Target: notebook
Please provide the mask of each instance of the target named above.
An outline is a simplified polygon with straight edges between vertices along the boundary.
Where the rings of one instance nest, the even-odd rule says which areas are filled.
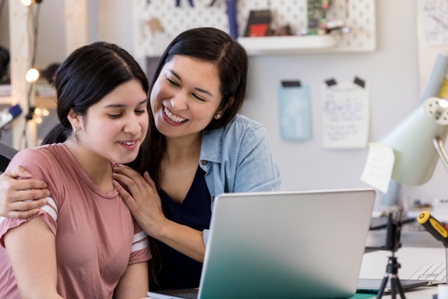
[[[199,289],[147,293],[152,298],[195,298],[191,294],[200,298],[346,298],[355,294],[375,197],[375,191],[370,189],[332,190],[285,192],[242,193],[223,194],[216,197],[210,228],[210,234],[206,250]],[[179,293],[187,293],[184,297]]]

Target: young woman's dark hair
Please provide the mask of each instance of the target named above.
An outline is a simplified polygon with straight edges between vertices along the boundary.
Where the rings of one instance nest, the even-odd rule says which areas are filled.
[[[152,89],[164,66],[168,62],[176,55],[181,55],[212,63],[217,67],[220,83],[220,90],[222,97],[218,110],[225,109],[221,118],[212,120],[206,129],[213,129],[226,126],[237,114],[240,110],[243,104],[246,94],[248,66],[248,60],[246,52],[242,46],[226,33],[218,29],[209,27],[203,27],[187,30],[178,35],[169,45],[161,57],[152,79],[151,85],[148,95],[150,98]],[[160,185],[159,175],[161,158],[166,148],[166,141],[165,136],[160,133],[156,127],[153,113],[149,110],[149,122],[148,137],[142,146],[145,150],[142,159],[143,163],[138,164],[137,160],[131,163],[132,168],[141,173],[147,170],[155,183],[158,190]]]
[[[96,42],[77,49],[59,66],[56,72],[54,80],[57,96],[57,111],[59,123],[54,126],[44,139],[42,144],[59,143],[63,142],[69,137],[72,132],[72,127],[67,118],[71,108],[79,115],[86,115],[88,108],[95,104],[121,84],[125,83],[133,79],[137,79],[141,84],[144,91],[147,92],[149,88],[149,84],[146,76],[139,65],[131,55],[125,50],[114,44],[103,42]],[[144,149],[141,148],[139,153]]]

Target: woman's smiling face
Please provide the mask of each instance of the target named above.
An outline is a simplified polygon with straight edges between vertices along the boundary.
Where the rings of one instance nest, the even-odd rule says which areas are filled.
[[[169,138],[181,137],[200,134],[205,127],[211,122],[216,113],[222,98],[220,91],[220,82],[216,66],[212,63],[196,59],[181,55],[175,55],[172,59],[165,64],[153,87],[150,97],[151,107],[154,117],[157,129],[164,135]]]

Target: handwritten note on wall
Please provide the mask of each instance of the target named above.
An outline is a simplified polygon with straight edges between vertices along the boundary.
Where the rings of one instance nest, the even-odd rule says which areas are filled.
[[[323,91],[322,110],[323,126],[322,130],[323,136],[323,147],[329,149],[366,148],[368,140],[369,118],[369,99],[367,86],[364,82],[363,86],[350,82],[345,83],[336,83],[331,85],[325,84]]]
[[[422,17],[424,32],[424,39],[427,46],[437,46],[448,45],[448,2],[445,0],[425,0],[423,7],[423,19]]]

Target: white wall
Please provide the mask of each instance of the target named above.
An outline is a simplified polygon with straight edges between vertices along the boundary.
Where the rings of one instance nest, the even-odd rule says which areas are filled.
[[[332,77],[339,81],[352,81],[355,75],[365,79],[369,84],[371,99],[371,118],[370,141],[376,140],[383,136],[419,104],[419,85],[416,22],[416,3],[405,0],[392,1],[383,0],[376,1],[377,15],[377,50],[371,53],[351,54],[335,54],[256,57],[251,60],[251,71],[249,97],[243,113],[260,121],[268,128],[271,138],[275,157],[283,173],[283,189],[287,190],[306,189],[367,187],[359,178],[363,170],[367,155],[367,150],[326,150],[322,149],[320,100],[322,84],[325,79]],[[277,87],[282,79],[299,79],[303,84],[310,84],[312,103],[312,140],[303,142],[287,142],[280,139],[278,121]],[[428,184],[415,188],[401,186],[402,199],[418,197],[448,196],[447,189],[444,182],[448,181],[448,174],[439,165],[433,180]]]
[[[369,84],[371,97],[371,129],[370,140],[377,140],[392,128],[419,104],[419,85],[416,24],[416,5],[405,0],[395,1],[376,1],[377,13],[377,36],[378,50],[372,53],[352,54],[307,55],[278,57],[257,57],[252,60],[252,67],[249,99],[244,111],[246,115],[259,120],[267,126],[272,140],[275,157],[284,175],[283,186],[284,190],[299,189],[344,188],[367,186],[358,179],[362,172],[367,155],[367,150],[326,150],[322,149],[320,101],[322,81],[332,76],[339,81],[350,81],[356,75],[366,80]],[[311,86],[313,134],[312,140],[304,142],[287,142],[280,139],[278,125],[277,88],[281,79],[298,79]],[[448,179],[446,171],[439,166],[431,183],[415,188],[401,187],[402,199],[442,197],[448,195],[444,182]],[[401,14],[397,18],[397,10]]]
[[[283,174],[283,190],[367,187],[359,178],[362,172],[367,155],[367,149],[359,150],[326,150],[322,149],[320,104],[321,86],[324,80],[332,77],[341,82],[353,80],[354,76],[358,76],[368,81],[371,98],[371,118],[370,141],[377,140],[391,129],[419,104],[420,87],[418,68],[416,9],[416,1],[402,0],[376,0],[377,18],[377,50],[371,53],[274,56],[259,56],[251,58],[250,78],[248,99],[243,109],[244,114],[261,122],[267,127],[271,138],[275,158]],[[304,142],[287,142],[280,139],[278,123],[277,87],[280,81],[285,79],[299,79],[304,84],[310,85],[312,101],[312,139]],[[90,25],[89,40],[105,40],[117,43],[132,53],[132,11],[130,2],[115,0],[89,1],[89,19]],[[41,34],[38,59],[43,63],[51,62],[52,58],[61,58],[65,55],[63,47],[63,8],[60,0],[44,0],[43,5],[52,7],[42,8],[41,27]],[[414,188],[403,186],[401,190],[402,198],[420,197],[427,198],[448,196],[445,184],[448,180],[448,173],[439,165],[431,183]],[[52,16],[43,17],[45,9]],[[42,55],[43,48],[47,49],[46,56]],[[0,29],[0,37],[4,30],[2,25]]]

